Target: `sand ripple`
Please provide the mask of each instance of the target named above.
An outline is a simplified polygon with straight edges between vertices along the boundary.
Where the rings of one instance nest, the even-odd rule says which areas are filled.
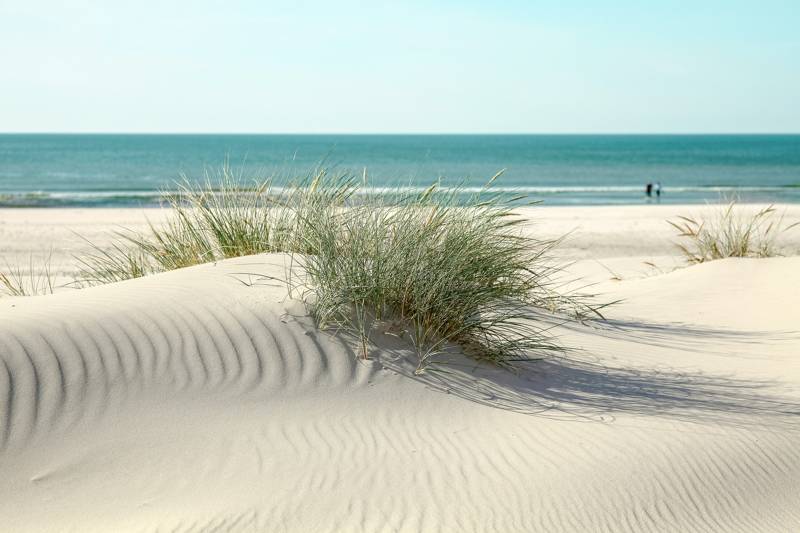
[[[237,281],[237,272],[281,273],[281,256],[267,260],[248,258],[95,289],[40,298],[0,300],[0,510],[5,530],[159,531],[791,531],[800,526],[800,444],[798,364],[790,359],[800,345],[793,332],[733,332],[723,324],[694,331],[635,324],[630,316],[605,328],[562,330],[568,341],[585,349],[573,359],[543,363],[514,376],[471,366],[456,356],[449,376],[411,377],[403,345],[388,343],[374,363],[361,363],[341,340],[314,331],[297,306],[289,304],[280,285],[248,286]],[[766,262],[763,269],[791,270],[799,264]],[[684,289],[694,283],[690,271],[678,274]],[[783,371],[769,376],[773,358]],[[662,303],[667,296],[654,292],[647,297]],[[710,273],[696,270],[701,281]]]

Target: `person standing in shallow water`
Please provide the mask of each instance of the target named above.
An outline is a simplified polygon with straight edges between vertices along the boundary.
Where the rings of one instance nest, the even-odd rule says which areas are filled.
[[[660,202],[661,193],[662,191],[662,187],[660,182],[656,182],[655,187],[655,192],[657,200]]]
[[[653,190],[653,186],[652,182],[648,182],[645,188],[646,196],[651,199]]]

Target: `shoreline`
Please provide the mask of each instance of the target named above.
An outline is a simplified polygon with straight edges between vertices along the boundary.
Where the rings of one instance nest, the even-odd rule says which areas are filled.
[[[722,190],[714,197],[702,195],[686,198],[684,194],[677,196],[666,191],[660,200],[656,197],[649,198],[637,195],[620,199],[590,191],[577,193],[571,197],[565,195],[559,198],[559,193],[553,193],[543,197],[522,190],[510,188],[504,191],[496,186],[494,191],[510,195],[519,193],[530,197],[523,205],[531,203],[540,207],[554,208],[569,207],[624,207],[665,205],[670,206],[700,206],[726,203],[734,199],[738,205],[758,205],[767,204],[800,206],[800,187],[793,186],[774,190],[782,193],[779,198],[758,194],[743,197],[734,190]],[[2,201],[4,194],[0,192],[0,210],[9,209],[156,209],[169,205],[160,194],[135,195],[135,198],[146,197],[150,200],[141,204],[134,201],[102,202],[71,200],[64,202],[57,200],[31,203],[23,201],[18,203]],[[382,188],[366,189],[368,194],[396,193],[396,189]],[[479,192],[480,188],[472,188],[464,191],[464,197]],[[423,192],[424,188],[405,191],[410,193]],[[87,198],[107,198],[106,194]]]

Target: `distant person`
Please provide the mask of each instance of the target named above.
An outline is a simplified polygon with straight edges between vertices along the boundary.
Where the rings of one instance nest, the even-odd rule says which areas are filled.
[[[660,197],[662,192],[662,187],[660,182],[656,182],[655,187],[655,193],[658,200],[660,201]]]
[[[648,182],[645,189],[646,195],[648,198],[652,197],[653,187],[653,186],[652,182]]]

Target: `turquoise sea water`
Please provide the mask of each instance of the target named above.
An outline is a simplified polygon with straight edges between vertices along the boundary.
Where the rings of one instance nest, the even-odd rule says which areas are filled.
[[[800,202],[800,135],[97,135],[1,134],[0,139],[0,206],[139,206],[159,203],[160,191],[169,190],[182,173],[193,179],[203,179],[205,169],[217,169],[226,161],[245,176],[300,176],[320,165],[360,175],[366,167],[371,187],[407,186],[420,188],[440,178],[444,185],[480,186],[500,169],[507,169],[497,185],[524,192],[548,205],[579,204],[645,204],[644,185],[649,181],[660,181],[664,192],[661,203],[696,203],[718,200],[721,195],[737,194],[742,201]]]

